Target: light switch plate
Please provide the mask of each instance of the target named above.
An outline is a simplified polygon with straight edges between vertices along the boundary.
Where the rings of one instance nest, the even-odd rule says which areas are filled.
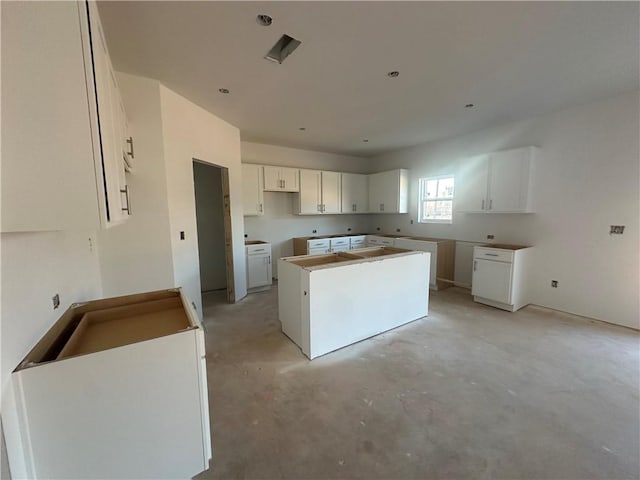
[[[625,226],[623,225],[611,225],[610,230],[610,235],[617,234],[623,234],[624,232]]]

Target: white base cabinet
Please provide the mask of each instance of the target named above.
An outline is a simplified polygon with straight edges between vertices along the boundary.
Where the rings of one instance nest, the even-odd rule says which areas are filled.
[[[249,243],[245,246],[247,263],[247,290],[250,292],[269,289],[272,284],[272,267],[271,244],[260,241],[254,241]]]
[[[316,256],[289,257],[278,259],[278,297],[279,317],[284,333],[311,359],[423,317],[428,314],[428,300],[429,254],[425,252],[408,252],[386,247]]]
[[[9,388],[3,400],[3,424],[12,478],[65,479],[190,478],[209,467],[211,450],[204,336],[203,328],[190,302],[179,289],[175,289],[101,300],[72,305],[12,373]]]
[[[395,247],[429,252],[431,256],[429,287],[434,290],[441,290],[453,286],[454,274],[455,251],[456,244],[454,240],[430,238],[412,237],[406,237],[402,238],[396,238],[394,242]]]
[[[531,271],[533,247],[494,244],[474,247],[473,261],[472,294],[476,302],[513,312],[525,306],[530,303],[529,294],[529,276]]]

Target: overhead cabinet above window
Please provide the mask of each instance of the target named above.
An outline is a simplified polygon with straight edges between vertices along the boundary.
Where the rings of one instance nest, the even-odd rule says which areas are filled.
[[[472,158],[465,164],[456,180],[456,211],[463,213],[532,213],[531,173],[537,147],[525,147],[516,149],[502,151]]]
[[[10,47],[3,51],[3,91],[12,95],[3,95],[2,182],[2,232],[91,229],[108,227],[124,221],[130,213],[129,194],[125,173],[125,161],[132,158],[132,143],[127,142],[126,117],[107,50],[95,2],[2,2],[2,42]]]

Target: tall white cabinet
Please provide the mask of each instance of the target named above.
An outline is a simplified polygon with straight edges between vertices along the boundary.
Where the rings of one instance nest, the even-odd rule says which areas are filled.
[[[526,147],[496,152],[472,158],[467,161],[456,180],[456,211],[464,213],[527,213],[532,212],[532,196],[531,192],[532,172],[537,147]]]
[[[3,126],[2,151],[1,232],[104,228],[124,221],[131,210],[125,172],[125,159],[130,160],[133,154],[126,140],[126,118],[104,40],[95,2],[1,2],[3,53],[2,104]]]
[[[371,213],[408,213],[408,170],[404,169],[400,169],[390,171],[377,173],[369,175],[369,209]]]

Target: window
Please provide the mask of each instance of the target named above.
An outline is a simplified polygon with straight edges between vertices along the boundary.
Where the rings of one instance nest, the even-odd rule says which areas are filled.
[[[418,219],[419,223],[452,223],[453,204],[454,192],[454,177],[450,175],[444,176],[424,178],[419,178],[419,203],[418,208],[419,212]]]

